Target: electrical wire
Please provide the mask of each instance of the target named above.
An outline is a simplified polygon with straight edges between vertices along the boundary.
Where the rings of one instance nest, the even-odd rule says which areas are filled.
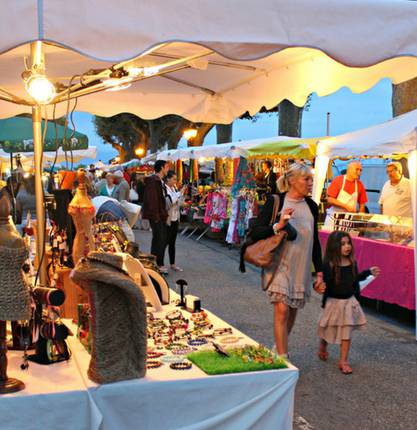
[[[45,257],[46,249],[46,232],[47,220],[45,208],[45,195],[43,183],[42,184],[42,195],[43,197],[42,202],[44,213],[44,222],[42,227],[43,229],[43,239],[42,254],[39,260],[38,267],[35,278],[34,286],[38,285],[37,284],[43,261]],[[43,162],[44,144],[46,136],[48,125],[48,119],[47,108],[45,105],[44,116],[44,129],[40,139],[42,139],[41,144],[42,148],[40,160],[40,166],[36,166],[35,167],[35,173],[37,167],[39,167],[41,170],[40,174],[43,175]],[[49,280],[48,273],[47,275]],[[41,123],[42,125],[42,118]]]

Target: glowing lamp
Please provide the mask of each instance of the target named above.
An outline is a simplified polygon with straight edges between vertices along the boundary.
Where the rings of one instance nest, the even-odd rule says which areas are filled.
[[[145,149],[142,147],[140,147],[135,150],[135,154],[140,157],[142,157],[145,153]]]
[[[189,140],[195,138],[197,135],[197,130],[195,129],[186,129],[183,134],[183,137],[187,140]]]
[[[28,79],[25,84],[26,90],[33,99],[39,104],[47,104],[51,102],[54,98],[56,94],[56,90],[54,85],[42,74],[32,74]]]

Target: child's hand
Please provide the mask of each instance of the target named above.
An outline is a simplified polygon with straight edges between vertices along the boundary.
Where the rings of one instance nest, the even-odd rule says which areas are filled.
[[[381,270],[378,266],[374,266],[370,268],[370,270],[371,274],[375,277],[379,276],[381,272]]]
[[[326,288],[326,284],[323,281],[319,280],[315,282],[313,287],[317,293],[321,295],[324,294]]]

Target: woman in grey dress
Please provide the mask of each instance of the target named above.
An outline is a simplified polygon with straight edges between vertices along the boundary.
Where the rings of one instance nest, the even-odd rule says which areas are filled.
[[[274,308],[274,330],[276,347],[279,355],[286,357],[288,353],[288,337],[294,324],[298,309],[302,308],[310,296],[312,282],[311,265],[313,261],[317,277],[314,286],[319,293],[323,293],[322,280],[322,258],[317,226],[318,218],[318,205],[308,196],[312,190],[313,179],[309,167],[299,164],[293,164],[278,181],[278,189],[285,190],[280,196],[280,215],[271,227],[270,222],[272,216],[274,200],[272,195],[267,201],[252,231],[251,236],[254,241],[269,237],[283,229],[287,229],[287,222],[297,231],[295,237],[289,234],[288,238],[283,247],[280,261],[278,266],[274,265],[266,270],[266,277],[265,282],[268,287],[266,291]]]

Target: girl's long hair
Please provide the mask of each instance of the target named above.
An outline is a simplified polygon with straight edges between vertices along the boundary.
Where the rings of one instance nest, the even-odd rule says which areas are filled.
[[[351,246],[351,252],[348,258],[351,262],[353,275],[356,276],[356,266],[354,256],[354,250],[352,240],[350,236],[347,232],[339,231],[333,231],[329,236],[327,241],[324,262],[330,265],[332,276],[336,284],[340,283],[340,269],[342,257],[341,249],[342,245],[342,238],[348,238]]]

